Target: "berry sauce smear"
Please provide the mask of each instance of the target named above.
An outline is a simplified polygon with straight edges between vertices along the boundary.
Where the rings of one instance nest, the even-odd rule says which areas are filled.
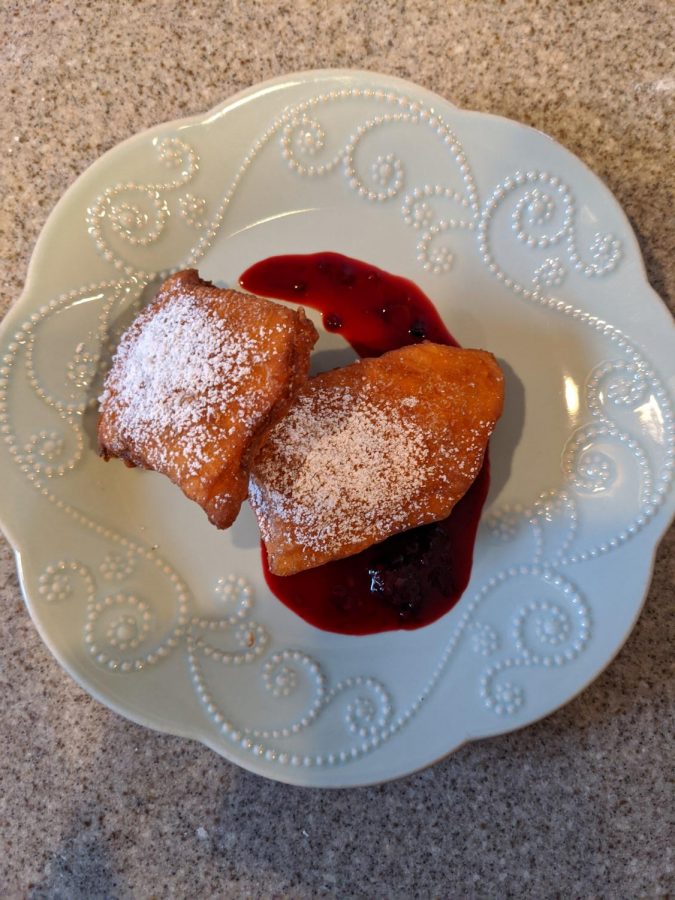
[[[470,579],[476,533],[489,486],[489,465],[487,457],[477,479],[447,519],[398,534],[354,556],[284,578],[270,573],[264,546],[262,552],[264,575],[271,590],[283,603],[313,626],[336,633],[359,635],[426,626],[448,612],[458,602]],[[324,253],[272,257],[253,265],[240,278],[241,287],[254,294],[293,302],[320,310],[326,330],[341,334],[360,356],[378,356],[385,352],[425,340],[452,346],[459,346],[444,325],[430,300],[411,282],[360,261],[334,253]]]

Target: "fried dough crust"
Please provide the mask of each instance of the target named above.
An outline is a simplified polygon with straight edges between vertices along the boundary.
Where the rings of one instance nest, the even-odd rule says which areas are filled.
[[[493,355],[485,351],[450,347],[424,342],[319,375],[305,383],[284,418],[274,427],[252,466],[249,495],[266,547],[272,573],[288,575],[357,553],[395,533],[447,517],[475,479],[481,467],[490,435],[503,409],[504,377]]]
[[[277,423],[307,378],[310,352],[319,335],[304,313],[242,292],[220,289],[200,279],[196,269],[176,273],[164,282],[153,302],[137,317],[120,341],[100,399],[98,427],[99,452],[103,458],[120,457],[126,464],[165,473],[187,496],[202,506],[211,522],[221,529],[232,524],[247,493],[250,464],[271,428]]]

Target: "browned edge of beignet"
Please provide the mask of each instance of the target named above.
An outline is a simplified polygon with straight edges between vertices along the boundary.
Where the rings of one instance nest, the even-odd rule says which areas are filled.
[[[104,386],[97,429],[99,452],[103,459],[120,458],[125,464],[162,472],[204,508],[211,522],[221,529],[232,524],[247,493],[249,465],[271,429],[285,412],[297,391],[307,379],[310,351],[319,334],[302,309],[292,310],[285,306],[241,292],[218,288],[201,278],[195,269],[175,273],[162,284],[154,298],[137,317],[121,338]],[[170,426],[163,435],[159,426],[149,444],[141,439],[147,425],[136,436],[119,425],[126,408],[118,396],[124,385],[124,364],[155,316],[166,306],[181,301],[200,312],[219,334],[228,336],[227,350],[232,351],[240,330],[242,346],[255,334],[257,325],[267,323],[271,357],[262,361],[257,357],[243,394],[234,398],[241,406],[231,406],[230,432],[235,431],[234,442],[230,441],[231,459],[227,458],[228,440],[219,436],[217,420],[209,425],[208,442],[210,455],[203,467],[203,478],[192,470],[187,478],[182,470],[189,469],[190,429],[182,435],[170,434],[175,444],[162,452],[161,439],[171,432]],[[239,407],[251,412],[251,423],[245,427],[236,411]],[[246,301],[239,317],[231,302],[236,294]],[[170,351],[177,341],[164,334],[165,350]],[[194,390],[190,399],[199,407],[199,390]],[[234,384],[223,381],[223,394],[230,392]],[[224,400],[221,420],[226,423],[227,404]],[[219,438],[223,444],[222,458],[217,455]],[[265,343],[261,337],[258,347],[264,357]],[[218,316],[218,306],[222,297],[222,316]]]
[[[275,429],[252,466],[249,495],[268,553],[270,569],[276,575],[289,575],[358,553],[398,532],[445,518],[474,481],[482,464],[488,438],[503,409],[503,375],[493,355],[485,351],[450,347],[423,342],[326,372],[306,382],[286,416]]]

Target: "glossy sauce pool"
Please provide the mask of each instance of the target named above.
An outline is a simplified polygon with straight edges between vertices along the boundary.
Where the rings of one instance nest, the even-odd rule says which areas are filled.
[[[413,629],[428,625],[450,610],[462,595],[470,578],[477,527],[489,486],[489,463],[487,458],[474,484],[445,520],[401,533],[352,557],[287,577],[274,576],[269,570],[264,546],[261,550],[265,577],[272,592],[287,606],[312,625],[333,632],[356,635],[370,634],[397,629]],[[278,256],[261,261],[244,272],[239,281],[244,290],[263,296],[289,301],[321,311],[325,330],[341,334],[360,356],[378,356],[387,351],[425,340],[458,347],[429,299],[412,282],[362,262],[327,251],[319,254]]]

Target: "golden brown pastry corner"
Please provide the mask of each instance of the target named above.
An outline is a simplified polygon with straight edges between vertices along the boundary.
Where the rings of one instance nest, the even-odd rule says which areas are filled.
[[[246,495],[250,463],[270,430],[282,416],[307,377],[310,352],[319,334],[301,309],[295,310],[242,292],[221,289],[201,279],[194,268],[175,273],[163,283],[153,301],[139,315],[120,340],[101,398],[97,432],[100,455],[105,459],[118,456],[129,465],[155,470],[168,476],[191,499],[200,504],[216,527],[224,528],[232,524]]]

